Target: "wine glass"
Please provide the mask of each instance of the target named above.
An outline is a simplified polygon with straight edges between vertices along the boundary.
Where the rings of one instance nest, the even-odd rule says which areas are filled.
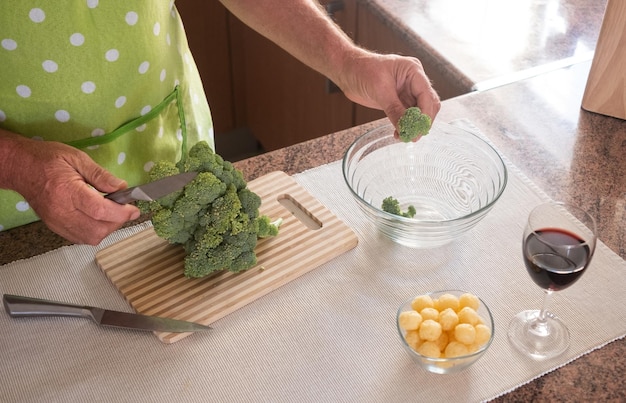
[[[569,332],[565,324],[555,315],[546,309],[552,293],[569,287],[579,279],[590,263],[595,250],[597,237],[595,221],[593,217],[583,210],[573,205],[558,202],[542,204],[534,208],[529,215],[524,232],[522,249],[525,266],[532,280],[545,291],[542,310],[528,310],[518,313],[509,324],[508,338],[518,350],[535,359],[548,359],[562,354],[569,346]]]

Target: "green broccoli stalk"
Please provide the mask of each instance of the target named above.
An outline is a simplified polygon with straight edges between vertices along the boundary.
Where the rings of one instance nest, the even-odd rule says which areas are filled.
[[[199,174],[181,190],[152,202],[137,202],[143,213],[152,213],[152,224],[157,235],[174,244],[180,244],[185,248],[184,275],[191,278],[199,278],[224,269],[237,272],[249,269],[258,262],[254,250],[260,237],[277,236],[280,220],[271,222],[268,216],[259,216],[260,197],[248,188],[241,172],[214,152],[206,142],[199,142],[189,150],[189,154],[177,164],[165,161],[157,162],[149,172],[150,179],[155,180],[183,172],[195,171]]]
[[[400,140],[404,142],[411,142],[421,136],[428,134],[432,123],[431,118],[427,115],[422,113],[419,107],[409,107],[398,121],[398,132]]]
[[[402,212],[399,201],[390,195],[389,197],[383,199],[382,206],[382,210],[391,214],[402,216],[408,218],[412,218],[416,215],[416,210],[413,205],[409,205],[406,212]]]

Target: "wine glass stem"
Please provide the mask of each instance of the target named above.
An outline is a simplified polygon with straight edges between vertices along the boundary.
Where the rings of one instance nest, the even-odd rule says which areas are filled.
[[[548,290],[545,290],[542,306],[538,316],[532,325],[532,331],[540,335],[546,335],[550,333],[548,326],[548,322],[546,318],[547,314],[547,308],[550,298],[552,291]]]

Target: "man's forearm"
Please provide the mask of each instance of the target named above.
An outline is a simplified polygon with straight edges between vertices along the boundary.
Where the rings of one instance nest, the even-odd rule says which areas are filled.
[[[317,0],[290,0],[286,1],[272,0],[220,0],[224,5],[235,15],[249,26],[281,47],[293,56],[310,67],[333,80],[338,78],[332,76],[339,73],[346,57],[358,54],[363,51],[355,46],[350,38],[328,17]]]

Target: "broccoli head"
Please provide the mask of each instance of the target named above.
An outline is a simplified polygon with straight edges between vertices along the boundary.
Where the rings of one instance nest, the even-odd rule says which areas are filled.
[[[409,142],[414,140],[421,136],[428,134],[432,123],[431,118],[427,115],[422,113],[419,107],[409,107],[404,113],[398,122],[398,132],[400,140],[404,142]]]
[[[152,202],[143,202],[138,205],[145,212],[151,212],[154,229],[157,234],[171,243],[180,244],[184,247],[186,254],[184,265],[184,276],[196,278],[203,277],[213,272],[225,269],[236,272],[248,269],[256,264],[257,260],[255,250],[258,238],[278,235],[278,224],[271,223],[267,216],[259,217],[260,197],[247,188],[247,184],[242,175],[233,165],[216,154],[206,142],[199,142],[192,147],[187,155],[176,164],[169,162],[157,162],[150,171],[150,178],[154,180],[180,173],[194,171],[199,174],[181,190]]]
[[[388,213],[408,218],[413,218],[416,213],[416,208],[412,205],[408,205],[407,211],[403,212],[401,208],[398,200],[391,196],[384,198],[381,206],[382,210]]]

